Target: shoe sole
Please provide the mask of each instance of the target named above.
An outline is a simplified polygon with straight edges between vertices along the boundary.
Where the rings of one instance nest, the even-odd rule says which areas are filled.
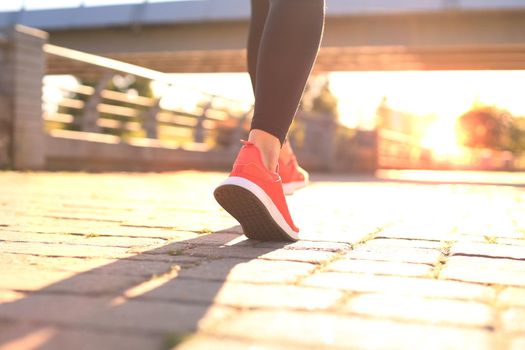
[[[249,238],[264,241],[297,241],[299,238],[298,233],[291,229],[271,200],[262,189],[255,184],[243,178],[237,177],[230,177],[214,190],[214,194],[215,198],[220,205],[241,224],[244,234]]]

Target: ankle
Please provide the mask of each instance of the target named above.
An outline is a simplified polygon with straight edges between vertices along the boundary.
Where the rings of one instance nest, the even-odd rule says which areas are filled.
[[[257,147],[261,153],[263,163],[270,171],[275,172],[277,167],[281,146],[279,139],[271,134],[261,130],[257,129],[251,129],[248,140],[257,146]]]
[[[282,163],[287,164],[291,161],[294,156],[294,153],[288,140],[285,140],[285,142],[280,150],[279,159]]]

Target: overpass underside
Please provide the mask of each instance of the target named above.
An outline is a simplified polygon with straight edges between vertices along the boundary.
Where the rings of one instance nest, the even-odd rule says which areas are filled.
[[[315,68],[316,72],[339,71],[405,70],[525,70],[525,10],[445,12],[429,14],[394,14],[333,17],[327,19],[323,45]],[[167,25],[52,31],[50,39],[53,44],[90,52],[166,72],[246,72],[245,55],[245,46],[248,23],[237,21],[232,22],[194,23]],[[50,56],[48,63],[48,74],[76,73],[80,76],[100,75],[96,69]]]
[[[348,48],[326,47],[322,48],[314,69],[317,73],[333,71],[385,71],[408,70],[520,70],[525,69],[525,45],[501,45],[488,47],[479,46],[461,47],[433,47],[429,48],[415,47],[370,47]],[[174,52],[105,54],[107,57],[165,72],[180,73],[207,73],[230,72],[246,72],[245,58],[246,54],[245,50],[229,50]],[[98,68],[67,60],[56,57],[48,57],[48,74],[73,74],[84,77],[99,76],[101,72]]]

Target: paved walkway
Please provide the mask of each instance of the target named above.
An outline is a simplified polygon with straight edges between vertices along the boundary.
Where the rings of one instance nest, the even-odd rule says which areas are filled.
[[[290,198],[290,206],[306,238],[294,244],[253,242],[239,235],[239,226],[212,200],[211,191],[225,174],[188,172],[168,174],[108,174],[16,173],[0,172],[0,349],[215,349],[219,350],[256,349],[525,349],[525,187],[489,184],[439,184],[432,175],[433,183],[394,181],[382,181],[353,177],[319,177],[317,182]]]

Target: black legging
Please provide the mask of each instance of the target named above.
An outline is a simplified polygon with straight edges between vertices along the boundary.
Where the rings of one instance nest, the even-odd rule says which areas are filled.
[[[251,78],[255,96],[255,103],[254,114],[251,128],[265,131],[277,137],[283,144],[290,125],[295,115],[308,78],[318,52],[323,30],[324,20],[324,0],[251,0],[252,8],[251,22],[248,43],[248,67]]]

